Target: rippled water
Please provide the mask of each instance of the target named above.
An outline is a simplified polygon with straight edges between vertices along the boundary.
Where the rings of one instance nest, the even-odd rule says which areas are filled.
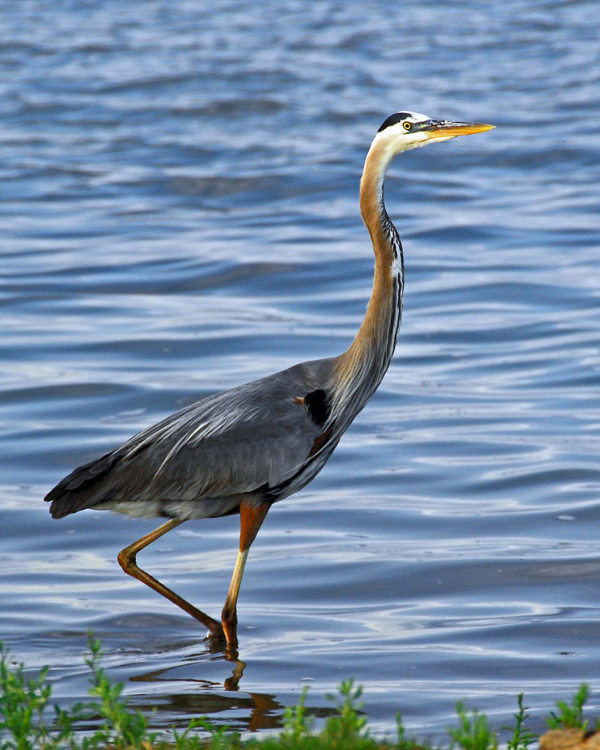
[[[598,544],[600,327],[599,120],[600,46],[593,2],[340,2],[119,3],[22,1],[0,3],[0,216],[2,241],[0,419],[0,637],[31,667],[49,663],[57,697],[80,698],[88,684],[81,657],[90,627],[103,641],[109,673],[122,680],[137,706],[158,706],[155,724],[169,727],[199,713],[241,729],[275,727],[304,684],[312,685],[308,703],[324,715],[326,692],[351,675],[366,687],[366,707],[379,729],[391,729],[398,708],[412,728],[437,737],[449,723],[455,700],[465,697],[503,724],[523,689],[538,725],[556,697],[565,698],[583,679],[598,689],[600,561]],[[406,108],[436,116],[495,123],[496,131],[404,154],[392,170],[387,189],[388,208],[403,235],[406,257],[405,313],[397,353],[384,383],[312,486],[274,507],[252,550],[240,601],[240,655],[247,665],[237,692],[224,689],[234,665],[208,651],[196,622],[123,573],[115,561],[117,551],[152,528],[152,524],[89,511],[53,523],[41,498],[66,472],[196,398],[307,359],[343,352],[360,323],[371,286],[372,254],[357,208],[358,180],[369,141],[387,114]],[[144,566],[212,614],[220,611],[236,553],[237,519],[188,523],[143,553]]]

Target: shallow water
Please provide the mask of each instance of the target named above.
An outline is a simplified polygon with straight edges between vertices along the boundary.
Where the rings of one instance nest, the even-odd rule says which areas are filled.
[[[49,663],[57,697],[80,699],[88,684],[81,656],[91,627],[104,644],[108,673],[123,681],[136,706],[156,706],[155,725],[184,724],[199,713],[242,730],[278,726],[285,706],[295,704],[304,683],[311,686],[308,703],[323,716],[329,705],[323,695],[350,675],[365,687],[366,707],[378,730],[391,730],[398,708],[412,729],[441,737],[460,697],[505,724],[523,690],[537,726],[556,698],[566,698],[584,679],[598,690],[600,559],[598,517],[600,267],[598,205],[600,127],[598,26],[592,2],[394,3],[225,2],[200,8],[198,3],[0,3],[0,217],[2,237],[0,419],[0,636],[31,668]],[[373,255],[357,209],[358,179],[371,137],[388,114],[399,109],[497,124],[496,131],[404,154],[392,169],[385,194],[407,254],[405,312],[396,356],[381,388],[342,441],[330,463],[308,488],[274,507],[252,549],[240,600],[240,656],[247,664],[237,692],[224,688],[235,666],[208,649],[195,622],[119,570],[115,554],[154,525],[90,511],[53,523],[41,498],[66,472],[196,398],[307,359],[343,352],[359,326],[370,291]],[[237,548],[236,518],[185,524],[139,556],[148,570],[214,615],[222,606]]]

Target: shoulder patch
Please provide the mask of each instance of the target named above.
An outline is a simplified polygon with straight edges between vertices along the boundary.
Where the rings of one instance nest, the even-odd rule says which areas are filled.
[[[326,392],[322,388],[306,394],[304,398],[304,402],[312,420],[319,426],[323,425],[327,420],[330,414],[330,406],[328,402],[328,398]]]

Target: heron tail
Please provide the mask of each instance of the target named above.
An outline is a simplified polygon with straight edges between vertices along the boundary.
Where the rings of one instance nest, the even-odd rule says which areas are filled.
[[[51,502],[50,511],[53,518],[58,519],[83,509],[93,507],[111,499],[114,490],[113,486],[107,492],[102,490],[103,480],[112,470],[119,457],[118,453],[114,451],[75,469],[52,489],[45,498],[45,502]]]

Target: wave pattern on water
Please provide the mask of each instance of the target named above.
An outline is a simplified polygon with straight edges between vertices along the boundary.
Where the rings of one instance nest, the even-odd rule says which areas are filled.
[[[598,660],[599,349],[600,234],[598,225],[600,52],[592,2],[394,3],[226,0],[215,10],[194,2],[86,3],[0,2],[0,145],[0,223],[2,229],[0,419],[0,593],[0,636],[30,667],[50,663],[58,698],[79,698],[87,686],[81,655],[90,626],[105,643],[107,666],[141,707],[157,706],[156,722],[166,727],[200,713],[244,730],[273,727],[305,682],[312,685],[310,703],[324,711],[323,694],[349,675],[365,685],[368,713],[386,729],[398,708],[411,726],[441,735],[457,699],[467,697],[492,714],[513,713],[515,694],[523,690],[533,708],[566,696],[583,680],[600,687],[589,666]],[[330,464],[308,489],[275,507],[253,548],[240,603],[242,658],[248,663],[237,694],[223,689],[233,666],[208,651],[195,624],[141,585],[123,576],[114,559],[118,550],[152,527],[90,512],[52,523],[40,498],[66,472],[196,398],[302,361],[343,351],[361,322],[370,287],[373,261],[357,207],[358,180],[370,140],[383,119],[398,108],[497,124],[495,132],[405,154],[391,170],[386,201],[403,237],[406,255],[405,313],[397,354],[381,389],[344,438]],[[185,526],[144,553],[144,563],[185,596],[218,613],[226,590],[237,543],[233,518]]]

